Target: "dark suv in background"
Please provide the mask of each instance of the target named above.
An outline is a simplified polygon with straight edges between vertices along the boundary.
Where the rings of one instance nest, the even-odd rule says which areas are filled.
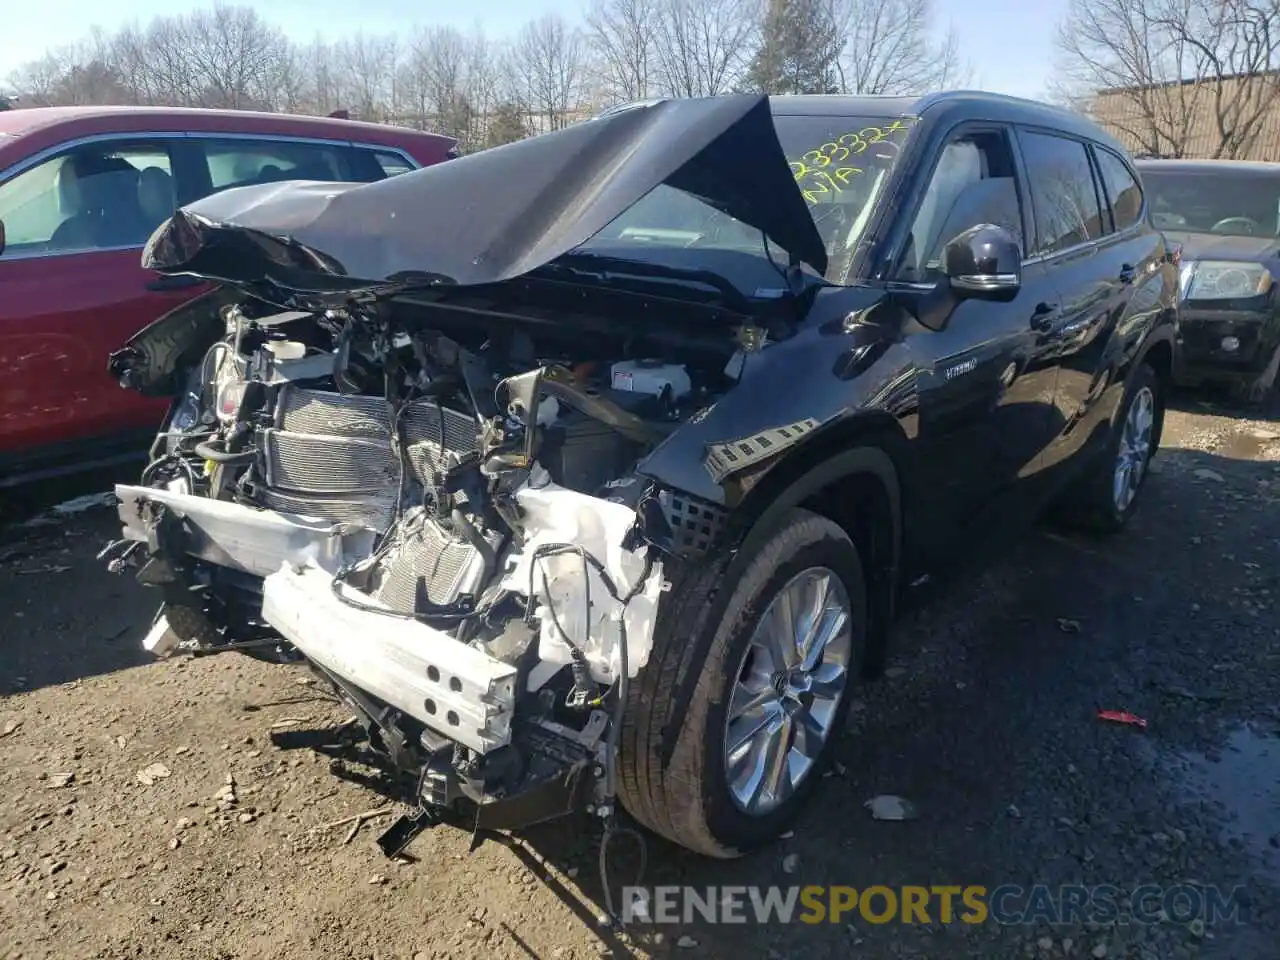
[[[1274,390],[1280,365],[1280,306],[1275,295],[1275,279],[1280,268],[1280,164],[1221,160],[1141,160],[1136,163],[1147,193],[1153,222],[1181,251],[1179,331],[1174,370],[1178,381],[1192,386],[1205,381],[1226,382],[1240,399],[1261,404]]]

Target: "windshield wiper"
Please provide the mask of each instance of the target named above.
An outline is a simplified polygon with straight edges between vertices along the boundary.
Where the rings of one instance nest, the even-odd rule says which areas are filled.
[[[679,268],[599,254],[579,252],[572,252],[563,255],[545,266],[538,272],[550,272],[558,268],[573,271],[579,269],[602,274],[609,273],[620,275],[697,284],[710,288],[718,293],[726,306],[740,313],[748,313],[752,310],[750,300],[735,287],[715,272]]]

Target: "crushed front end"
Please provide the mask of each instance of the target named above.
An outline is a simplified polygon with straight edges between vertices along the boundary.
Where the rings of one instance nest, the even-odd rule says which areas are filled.
[[[762,439],[776,416],[758,402],[707,432],[720,401],[757,372],[756,352],[791,335],[824,284],[827,250],[793,178],[765,96],[663,101],[373,184],[278,183],[223,191],[181,209],[148,240],[142,265],[168,275],[194,275],[220,284],[207,296],[158,320],[111,357],[110,369],[124,387],[176,398],[139,484],[117,487],[124,538],[104,552],[114,569],[137,566],[139,579],[164,593],[147,646],[157,654],[240,651],[265,660],[306,662],[354,710],[367,748],[421,809],[417,823],[456,812],[477,828],[516,828],[583,807],[613,815],[619,738],[630,689],[656,645],[682,641],[678,625],[658,620],[667,590],[708,557],[732,554],[743,494],[802,432]],[[705,233],[718,238],[714,269],[684,248]],[[391,849],[415,830],[411,823],[392,830]]]
[[[638,461],[731,381],[718,365],[615,358],[568,327],[536,340],[523,331],[453,338],[408,308],[286,313],[261,301],[245,298],[218,307],[222,334],[192,365],[139,484],[116,487],[124,537],[108,550],[112,568],[136,567],[139,580],[163,591],[163,604],[145,643],[156,655],[241,651],[269,661],[306,661],[353,711],[371,750],[429,818],[453,812],[478,828],[515,828],[585,807],[612,814],[612,753],[628,683],[648,661],[662,589],[672,510],[663,493],[633,470]],[[116,355],[112,367],[124,382],[146,380],[144,352],[132,346]]]

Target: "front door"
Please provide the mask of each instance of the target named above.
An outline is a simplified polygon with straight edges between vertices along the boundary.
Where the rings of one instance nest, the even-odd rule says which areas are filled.
[[[114,441],[154,432],[166,404],[120,388],[107,373],[107,355],[149,322],[200,292],[205,286],[188,278],[164,278],[140,266],[140,250],[153,229],[174,211],[176,194],[169,142],[120,139],[81,145],[24,167],[0,182],[0,219],[5,225],[6,245],[0,256],[0,455],[5,463],[37,465],[41,456],[69,449],[89,463],[107,449],[87,441]]]
[[[1042,329],[1060,314],[1060,298],[1046,267],[1033,262],[1024,265],[1021,289],[1008,302],[973,298],[956,300],[943,329],[919,329],[907,339],[915,358],[920,412],[919,435],[924,480],[919,491],[930,530],[927,539],[943,551],[993,517],[1019,523],[1025,519],[1019,507],[1023,485],[1039,471],[1042,453],[1051,438],[1057,370]],[[1029,216],[1008,128],[985,125],[959,127],[941,149],[896,272],[898,281],[910,284],[924,305],[942,279],[940,265],[944,243],[970,227],[983,223],[1001,224],[1022,242]]]

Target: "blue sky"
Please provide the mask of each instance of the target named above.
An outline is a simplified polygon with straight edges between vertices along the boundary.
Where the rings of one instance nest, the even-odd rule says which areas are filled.
[[[1038,96],[1045,91],[1053,59],[1052,34],[1068,0],[1047,0],[1037,5],[1021,0],[992,0],[980,5],[968,0],[934,0],[940,21],[954,23],[960,35],[962,56],[974,65],[974,87],[1024,96]],[[449,23],[467,29],[479,20],[494,37],[515,30],[523,21],[551,10],[576,17],[582,8],[582,0],[488,0],[483,5],[414,0],[246,0],[296,39],[308,40],[318,32],[331,38],[362,29],[369,33],[402,32],[415,23]],[[0,78],[49,47],[72,41],[95,23],[110,29],[130,20],[144,21],[157,14],[174,13],[179,7],[170,0],[135,0],[114,6],[95,0],[8,0],[0,28]],[[183,6],[189,9],[199,4],[193,0]]]

